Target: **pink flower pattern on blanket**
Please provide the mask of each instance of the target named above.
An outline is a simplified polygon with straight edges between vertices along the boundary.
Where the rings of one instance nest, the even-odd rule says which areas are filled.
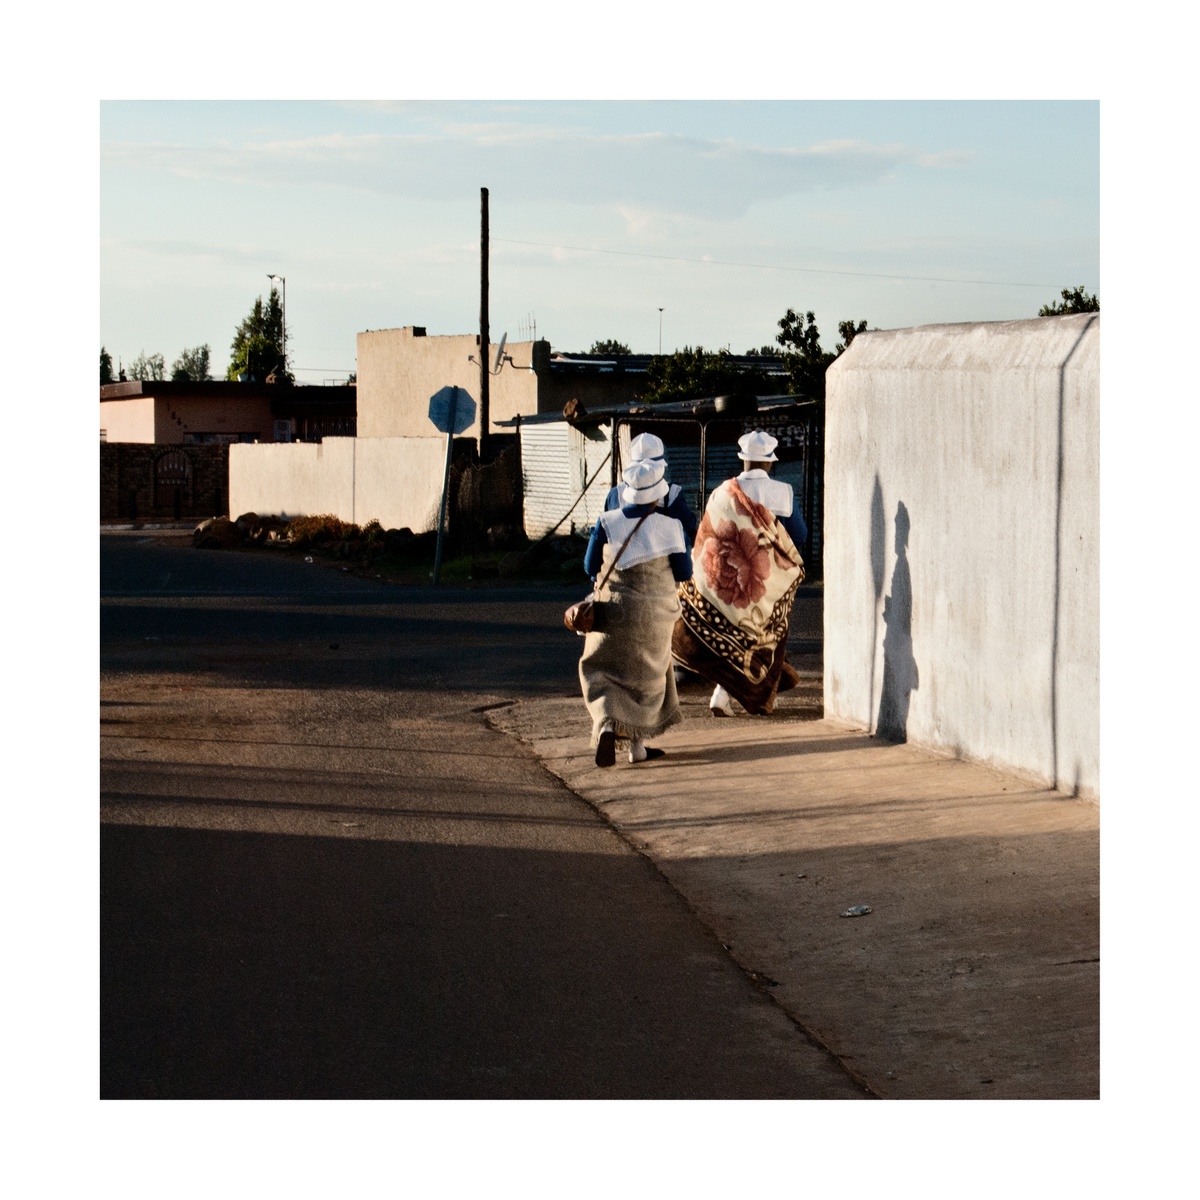
[[[761,599],[766,592],[766,582],[771,572],[771,558],[768,548],[759,546],[756,528],[739,528],[733,521],[723,520],[714,528],[709,524],[710,535],[703,544],[702,563],[708,585],[724,603],[736,608],[748,607]]]
[[[748,517],[760,528],[766,531],[771,529],[775,522],[775,518],[769,509],[749,497],[734,479],[729,484],[729,490],[736,512],[740,515]]]

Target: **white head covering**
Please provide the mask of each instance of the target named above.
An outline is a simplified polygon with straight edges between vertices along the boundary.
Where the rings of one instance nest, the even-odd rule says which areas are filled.
[[[643,433],[632,439],[630,455],[632,461],[663,459],[665,454],[664,444],[659,437],[650,433]]]
[[[774,452],[778,443],[776,438],[762,430],[756,430],[742,436],[739,440],[739,448],[738,457],[747,462],[773,462],[778,461]]]
[[[667,494],[669,487],[665,479],[665,462],[661,459],[647,459],[633,462],[624,470],[622,478],[624,482],[620,495],[623,504],[646,504],[655,502]]]

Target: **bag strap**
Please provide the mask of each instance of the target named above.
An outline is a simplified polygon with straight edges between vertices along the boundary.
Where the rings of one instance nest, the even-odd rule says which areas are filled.
[[[601,582],[597,585],[595,590],[599,591],[604,587],[621,556],[642,524],[656,509],[651,509],[640,518],[613,559]]]

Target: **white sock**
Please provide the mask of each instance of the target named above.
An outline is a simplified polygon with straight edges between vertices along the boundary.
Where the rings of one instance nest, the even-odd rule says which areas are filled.
[[[710,707],[720,707],[725,708],[730,706],[731,697],[727,690],[721,685],[717,684],[710,699]]]
[[[645,761],[647,757],[646,749],[643,740],[639,738],[630,739],[629,759],[630,763]]]

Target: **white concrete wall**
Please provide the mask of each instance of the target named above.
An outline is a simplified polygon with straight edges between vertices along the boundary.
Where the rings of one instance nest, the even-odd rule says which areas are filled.
[[[436,528],[445,469],[446,437],[419,437],[357,438],[355,521],[360,524],[372,518],[378,519],[385,528],[407,527],[418,533]]]
[[[328,514],[362,525],[375,518],[386,528],[411,528],[415,533],[435,528],[444,473],[446,438],[396,438],[327,438],[320,444],[239,444],[230,446],[229,475],[230,514],[235,517],[246,512],[287,516]]]
[[[1003,767],[1082,794],[1099,794],[1099,315],[1091,314],[998,323],[936,326],[861,334],[828,371],[825,482],[825,584],[824,696],[826,716]]]

